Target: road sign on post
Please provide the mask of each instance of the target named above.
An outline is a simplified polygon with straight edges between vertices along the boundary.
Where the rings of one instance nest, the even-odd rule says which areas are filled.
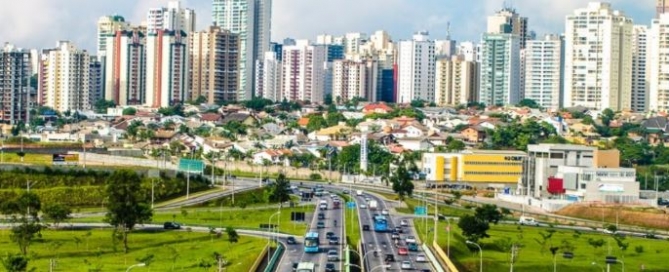
[[[204,170],[204,164],[202,160],[187,159],[181,158],[179,161],[179,165],[178,170],[182,172],[186,172],[196,174],[202,174]]]
[[[427,210],[425,206],[418,206],[414,208],[414,214],[417,215],[425,215],[427,214]]]

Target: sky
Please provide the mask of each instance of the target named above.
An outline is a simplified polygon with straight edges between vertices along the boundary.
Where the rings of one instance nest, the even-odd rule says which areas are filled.
[[[394,40],[409,39],[416,30],[429,30],[432,39],[445,39],[450,21],[451,38],[460,41],[478,41],[486,26],[486,18],[506,5],[515,8],[521,15],[529,18],[529,29],[540,35],[563,32],[565,16],[572,13],[575,8],[587,7],[588,0],[365,0],[273,0],[272,23],[272,40],[281,42],[286,37],[315,40],[316,35],[323,34],[341,35],[348,32],[372,33],[377,30],[386,30]],[[17,1],[4,0],[0,9],[0,43],[11,43],[23,48],[51,48],[60,40],[71,40],[80,48],[95,51],[96,23],[99,17],[104,15],[119,14],[135,25],[144,22],[148,8],[166,6],[167,0],[21,0]],[[610,0],[614,8],[633,18],[635,24],[649,25],[654,13],[655,0]],[[197,29],[204,29],[211,24],[211,0],[182,0],[182,6],[195,9],[197,20]]]

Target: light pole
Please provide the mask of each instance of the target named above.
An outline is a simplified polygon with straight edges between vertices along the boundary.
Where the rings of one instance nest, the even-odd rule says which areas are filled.
[[[127,268],[126,272],[128,272],[134,268],[137,267],[143,267],[147,265],[144,263],[137,263],[139,264],[131,265],[131,266]]]
[[[476,243],[468,240],[466,240],[467,245],[468,244],[477,246],[479,250],[480,256],[480,272],[484,271],[483,270],[482,263],[482,249],[479,244]]]
[[[362,264],[364,265],[365,264],[365,260],[369,253],[380,252],[380,250],[374,250],[370,251],[366,253],[362,256],[361,263]],[[354,253],[360,257],[360,254],[356,251],[349,250],[349,252],[353,252]]]
[[[625,270],[625,265],[623,261],[619,259],[616,260],[616,261],[622,264],[622,272],[626,271]]]
[[[276,229],[271,226],[272,218],[276,215],[280,215],[280,211],[277,211],[269,217],[268,224],[268,228],[270,228],[270,234],[268,236],[268,249],[271,244],[271,241],[273,237],[272,235],[272,231],[271,230]],[[269,254],[269,249],[268,251],[267,260],[269,264],[270,260],[271,254]],[[277,223],[277,228],[278,226],[278,221]]]
[[[591,264],[592,266],[596,266],[600,268],[602,272],[604,272],[604,268],[597,263],[596,262],[592,262]]]

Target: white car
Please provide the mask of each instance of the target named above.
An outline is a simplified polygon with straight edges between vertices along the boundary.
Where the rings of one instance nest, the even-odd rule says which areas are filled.
[[[416,240],[414,236],[407,236],[405,240],[406,243],[416,243]]]
[[[539,225],[537,221],[534,218],[530,217],[521,216],[519,219],[519,224],[522,225],[526,225],[537,226]]]
[[[401,262],[401,269],[404,270],[409,270],[413,269],[412,265],[410,261],[405,261]]]
[[[383,209],[382,211],[382,215],[388,215],[389,213],[390,212],[386,209]]]
[[[403,219],[403,220],[400,221],[400,226],[405,227],[409,226],[409,225],[408,221]]]
[[[361,204],[359,205],[360,209],[366,209],[367,207],[367,205],[365,204]]]
[[[425,255],[423,254],[418,254],[416,258],[416,262],[427,262],[427,259]]]

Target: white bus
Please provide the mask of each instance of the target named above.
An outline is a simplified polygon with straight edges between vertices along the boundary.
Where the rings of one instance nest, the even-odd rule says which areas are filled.
[[[315,264],[310,262],[300,262],[297,267],[296,272],[315,272]]]

